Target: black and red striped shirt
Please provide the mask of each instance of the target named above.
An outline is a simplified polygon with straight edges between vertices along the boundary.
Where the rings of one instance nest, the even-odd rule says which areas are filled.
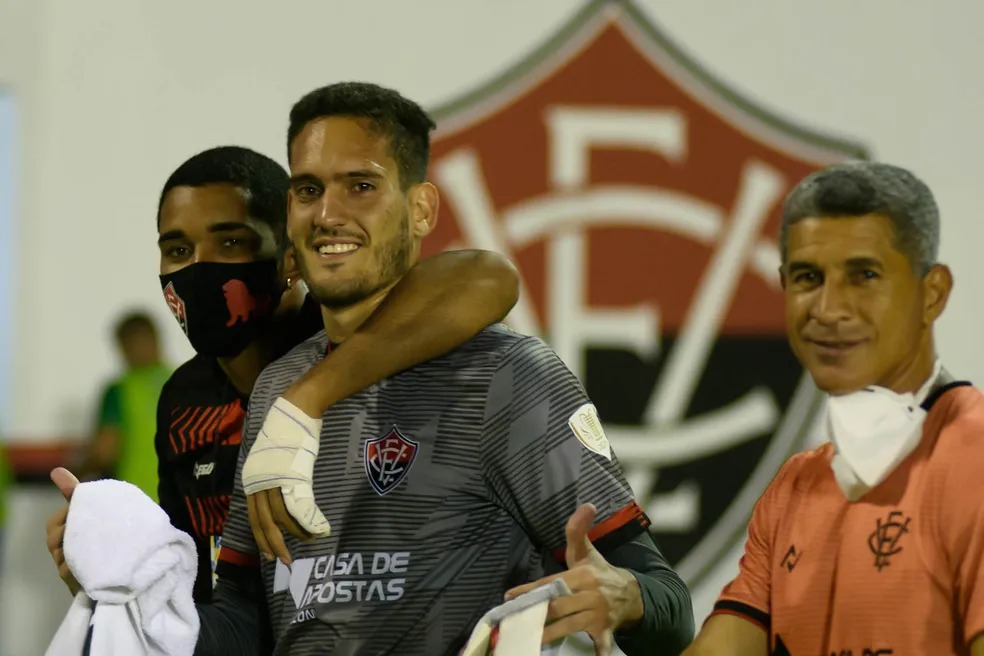
[[[194,592],[195,601],[206,602],[211,600],[213,555],[228,512],[247,401],[234,387],[215,359],[197,355],[176,370],[162,390],[158,408],[158,426],[155,444],[158,459],[159,501],[174,526],[195,538],[199,561],[199,569]]]
[[[158,461],[159,501],[174,526],[194,537],[198,551],[199,567],[194,592],[195,602],[208,603],[212,597],[214,564],[232,493],[247,401],[233,385],[214,357],[197,355],[177,369],[162,389],[158,406],[155,445]],[[306,302],[301,311],[284,320],[277,332],[280,344],[275,355],[279,356],[323,327],[318,306],[312,302]]]

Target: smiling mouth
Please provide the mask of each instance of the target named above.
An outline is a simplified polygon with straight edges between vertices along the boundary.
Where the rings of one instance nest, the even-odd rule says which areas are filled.
[[[329,255],[344,254],[353,252],[360,247],[358,244],[350,243],[337,243],[335,244],[323,244],[317,248],[317,252],[321,255]]]
[[[823,353],[835,354],[844,353],[857,346],[863,343],[863,340],[851,340],[853,341],[841,340],[836,341],[830,340],[820,340],[808,339],[807,341]]]

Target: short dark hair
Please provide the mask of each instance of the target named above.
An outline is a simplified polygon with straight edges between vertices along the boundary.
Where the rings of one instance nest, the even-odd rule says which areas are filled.
[[[232,184],[244,192],[250,217],[268,224],[272,229],[281,252],[286,248],[287,195],[289,188],[289,176],[282,166],[268,157],[244,147],[234,146],[223,146],[209,149],[195,155],[180,165],[170,176],[165,183],[160,196],[157,217],[158,226],[166,194],[175,187],[183,186],[198,187],[215,184]]]
[[[156,325],[148,313],[140,311],[134,311],[126,314],[117,321],[114,328],[114,334],[117,342],[121,342],[128,336],[139,331],[148,331],[155,335],[157,334]]]
[[[940,237],[940,221],[938,207],[928,186],[908,170],[881,162],[849,162],[828,167],[809,175],[797,185],[787,197],[783,210],[780,232],[781,261],[786,262],[789,226],[808,218],[841,217],[855,217],[873,214],[885,216],[893,224],[896,246],[909,260],[914,271],[924,276],[937,261]]]
[[[398,165],[401,185],[403,189],[426,180],[430,149],[430,133],[435,127],[435,123],[418,104],[404,97],[396,91],[366,82],[344,82],[330,85],[312,91],[299,100],[291,109],[287,141],[288,157],[292,143],[308,123],[322,117],[343,116],[368,119],[373,128],[388,136],[391,155]]]

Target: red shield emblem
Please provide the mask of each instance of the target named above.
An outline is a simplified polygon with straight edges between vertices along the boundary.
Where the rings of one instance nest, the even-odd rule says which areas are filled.
[[[653,520],[652,529],[664,553],[693,587],[742,536],[755,500],[790,453],[799,450],[819,404],[817,393],[786,345],[777,235],[783,197],[802,177],[825,164],[863,156],[862,148],[798,128],[753,106],[704,73],[627,2],[596,1],[516,69],[433,114],[439,125],[432,151],[431,178],[442,191],[442,218],[426,245],[430,252],[468,246],[501,252],[517,263],[522,275],[522,298],[507,321],[519,331],[544,337],[585,384],[633,488]]]
[[[163,294],[167,305],[186,335],[188,331],[186,314],[184,302],[177,293],[174,287],[173,283],[168,283],[163,290]]]
[[[386,436],[365,442],[365,470],[370,483],[374,490],[380,495],[384,495],[393,490],[406,476],[414,460],[418,450],[418,443],[406,437],[395,426]]]

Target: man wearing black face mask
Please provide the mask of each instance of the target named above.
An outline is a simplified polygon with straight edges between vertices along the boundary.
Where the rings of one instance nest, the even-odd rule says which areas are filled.
[[[161,277],[166,301],[195,349],[200,354],[228,358],[237,356],[266,329],[278,304],[280,294],[275,284],[278,274],[276,262],[272,260],[261,260],[242,264],[202,262]],[[189,315],[188,308],[189,304],[193,309]]]
[[[164,184],[158,211],[161,283],[166,303],[198,354],[176,371],[163,389],[158,408],[156,447],[159,464],[159,500],[174,526],[194,536],[200,562],[193,596],[197,602],[211,601],[214,566],[233,485],[247,399],[260,370],[321,328],[320,309],[306,300],[286,244],[286,203],[289,181],[286,172],[271,159],[244,148],[224,147],[207,150],[184,162]],[[517,283],[513,267],[499,256],[486,252],[463,251],[441,254],[422,262],[409,282],[393,290],[391,301],[378,309],[375,331],[364,341],[373,347],[371,360],[352,349],[339,349],[322,363],[332,374],[332,394],[343,398],[401,370],[446,351],[503,317],[515,303]],[[78,586],[64,562],[61,545],[67,506],[48,521],[48,546],[64,580],[75,594]],[[458,320],[437,326],[426,320],[427,308],[436,304],[455,309]],[[74,486],[65,473],[52,476],[67,497]]]
[[[283,262],[281,258],[284,176],[282,168],[273,161],[245,149],[219,147],[192,157],[171,174],[162,191],[158,212],[161,282],[166,303],[198,355],[177,370],[162,392],[159,408],[156,446],[159,462],[160,502],[175,526],[195,537],[199,556],[199,572],[195,587],[195,601],[208,601],[211,595],[213,566],[225,517],[248,394],[258,373],[269,360],[309,333],[310,323],[294,297],[281,305]]]

